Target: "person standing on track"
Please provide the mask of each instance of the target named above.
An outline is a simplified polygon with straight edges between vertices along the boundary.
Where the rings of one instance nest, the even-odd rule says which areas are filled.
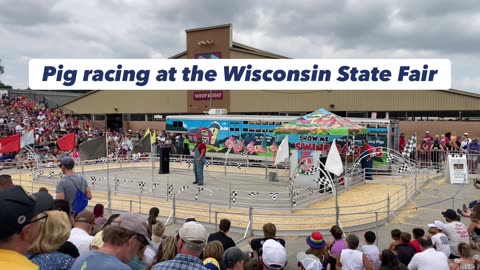
[[[204,166],[206,162],[206,146],[204,142],[203,141],[201,136],[198,136],[197,138],[195,147],[193,148],[194,154],[194,166],[195,180],[192,184],[197,184],[200,186],[204,185]]]

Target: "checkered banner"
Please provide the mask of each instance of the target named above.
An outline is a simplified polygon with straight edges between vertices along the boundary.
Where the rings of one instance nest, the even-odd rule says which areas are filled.
[[[168,185],[168,197],[172,197],[174,192],[174,185]]]
[[[231,194],[231,199],[233,203],[236,203],[236,199],[238,195],[238,191],[232,191]]]
[[[141,181],[139,181],[138,184],[140,189],[140,193],[144,193],[143,192],[145,186],[145,182]]]
[[[402,155],[408,157],[414,150],[415,152],[417,141],[416,135],[412,135],[412,137],[408,140],[404,150],[402,153]]]
[[[310,175],[312,175],[321,170],[319,169],[321,168],[314,166],[310,167],[306,172],[305,170],[305,174]]]
[[[355,147],[354,143],[352,139],[348,139],[347,144],[348,142],[348,146],[346,154],[348,156],[353,155],[355,151]]]
[[[402,173],[410,170],[410,168],[407,163],[408,162],[404,162],[400,167],[399,166],[398,173]]]
[[[248,194],[250,199],[260,194],[258,193],[260,192],[251,192]]]
[[[279,193],[270,193],[270,195],[272,199],[273,200],[277,200],[279,196]]]
[[[157,186],[160,186],[160,183],[154,183],[152,184],[151,193],[155,193],[154,192]]]
[[[390,165],[396,158],[395,155],[391,153],[387,153],[387,161]]]
[[[323,177],[312,180],[317,184],[320,185],[324,185],[330,188],[332,188],[332,186],[331,182],[327,177],[323,176]]]

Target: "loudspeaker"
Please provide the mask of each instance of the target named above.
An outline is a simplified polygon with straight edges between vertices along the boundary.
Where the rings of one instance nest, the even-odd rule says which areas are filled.
[[[169,174],[169,170],[170,152],[170,148],[164,147],[160,147],[158,148],[160,157],[159,162],[160,162],[159,167],[159,174]]]

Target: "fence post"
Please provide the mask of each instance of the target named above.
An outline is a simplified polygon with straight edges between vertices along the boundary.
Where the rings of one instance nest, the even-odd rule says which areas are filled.
[[[84,161],[80,161],[81,163],[82,174],[85,179],[84,163]]]
[[[169,197],[169,177],[167,174],[167,189],[166,200],[168,203]],[[173,193],[173,190],[172,191]]]
[[[107,192],[108,208],[108,212],[111,216],[112,212],[112,205],[111,192],[110,177],[107,176],[107,190],[108,188]]]
[[[387,197],[387,222],[390,222],[390,194],[388,194]]]
[[[249,215],[250,231],[250,235],[253,235],[254,233],[254,232],[253,225],[254,227],[253,218],[253,208],[251,207],[249,207]]]
[[[174,192],[173,195],[173,201],[172,205],[173,217],[172,216],[173,220],[174,225],[176,222],[176,196]]]
[[[211,206],[211,202],[209,202],[209,224],[211,224],[211,209],[212,211]]]
[[[139,213],[141,213],[142,198],[141,192],[139,195]]]
[[[229,197],[228,195],[229,201],[229,209],[231,209],[232,195],[231,182],[229,182]]]
[[[130,200],[130,212],[134,211],[133,210],[133,200]]]
[[[379,235],[378,228],[378,212],[375,212],[375,223],[376,235]]]
[[[228,174],[227,173],[227,155],[225,155],[224,166],[224,175]]]
[[[409,202],[408,201],[408,185],[405,181],[405,201],[406,199],[405,203]]]
[[[218,231],[218,211],[215,211],[215,217],[214,215],[215,221],[215,231]]]

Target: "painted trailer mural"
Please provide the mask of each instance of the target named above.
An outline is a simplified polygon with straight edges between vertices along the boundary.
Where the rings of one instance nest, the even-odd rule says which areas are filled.
[[[236,115],[179,115],[166,117],[166,131],[172,133],[186,133],[189,141],[194,141],[199,135],[207,143],[207,152],[215,152],[224,153],[228,151],[233,154],[268,156],[274,156],[280,143],[287,134],[275,134],[274,130],[290,122],[297,120],[298,116],[237,115]],[[399,135],[399,126],[397,121],[393,120],[356,118],[348,118],[352,121],[367,128],[367,134],[357,136],[354,141],[356,153],[359,155],[362,143],[361,139],[366,138],[370,144],[379,150],[383,147],[394,148]],[[347,141],[354,137],[332,135],[290,134],[289,138],[290,148],[298,150],[311,150],[322,151],[327,154],[335,137],[340,153],[344,157],[348,147]],[[384,158],[380,150],[376,161],[381,162]],[[194,143],[186,142],[192,145]]]

